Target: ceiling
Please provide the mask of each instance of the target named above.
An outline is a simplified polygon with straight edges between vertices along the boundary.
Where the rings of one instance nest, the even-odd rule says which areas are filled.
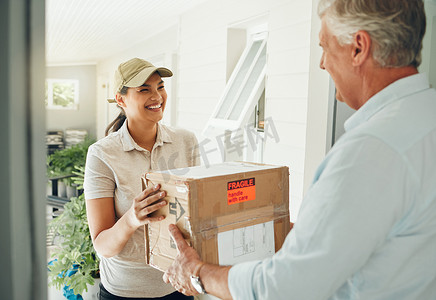
[[[48,65],[89,64],[94,64],[101,60],[128,49],[178,22],[178,16],[207,0],[46,0],[46,60]],[[431,3],[436,4],[436,0],[425,0]]]
[[[178,22],[178,16],[207,0],[79,0],[46,0],[46,60],[48,65],[92,64],[129,48],[141,42]]]

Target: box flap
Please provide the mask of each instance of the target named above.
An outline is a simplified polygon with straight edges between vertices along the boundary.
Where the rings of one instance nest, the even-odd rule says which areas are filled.
[[[213,164],[206,166],[201,166],[186,168],[176,169],[161,171],[153,171],[153,173],[160,173],[163,179],[174,180],[183,180],[207,178],[249,172],[279,168],[283,166],[268,165],[245,162],[226,162],[224,163],[217,164]],[[148,173],[146,177],[150,176]]]

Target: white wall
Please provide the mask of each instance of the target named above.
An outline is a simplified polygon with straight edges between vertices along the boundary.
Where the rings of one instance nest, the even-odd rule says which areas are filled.
[[[312,10],[310,42],[310,64],[309,69],[310,73],[308,103],[306,137],[304,171],[304,192],[309,187],[316,169],[324,157],[328,148],[329,143],[328,139],[331,135],[328,121],[329,111],[329,95],[330,91],[329,76],[327,72],[320,69],[320,61],[322,53],[322,49],[319,45],[319,31],[321,27],[321,22],[317,13],[317,0],[312,0],[313,3]]]
[[[280,143],[266,143],[264,161],[276,164],[282,164],[290,166],[290,202],[291,220],[295,222],[303,196],[304,164],[305,156],[308,94],[309,78],[310,32],[311,22],[311,1],[286,1],[270,10],[270,35],[268,47],[268,75],[266,91],[266,116],[273,119],[279,134]]]
[[[279,141],[270,137],[266,142],[264,158],[265,163],[285,165],[290,166],[291,195],[290,193],[292,219],[295,219],[303,196],[303,182],[305,149],[307,104],[309,72],[311,1],[270,1],[252,0],[236,1],[226,0],[222,1],[209,1],[181,16],[180,31],[178,103],[180,108],[178,112],[178,124],[193,131],[202,139],[201,132],[220,98],[226,83],[227,30],[229,25],[267,13],[269,31],[266,91],[266,118],[271,118],[278,132]],[[212,153],[207,159],[212,162],[221,158]]]
[[[427,23],[426,32],[423,41],[422,59],[422,63],[419,69],[420,72],[424,72],[428,75],[431,85],[436,88],[436,0],[427,0],[424,2],[426,11]]]
[[[80,66],[52,66],[46,68],[46,78],[51,79],[72,79],[79,80],[79,105],[77,110],[58,110],[46,109],[46,129],[49,130],[83,129],[87,130],[90,136],[96,137],[96,113],[96,65],[82,65]]]

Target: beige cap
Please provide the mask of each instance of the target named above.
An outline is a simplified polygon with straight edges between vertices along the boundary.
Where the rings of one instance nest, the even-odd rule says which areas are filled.
[[[114,83],[114,94],[119,93],[124,86],[129,87],[136,87],[140,86],[146,82],[147,80],[153,73],[158,72],[161,77],[170,77],[174,74],[168,69],[163,67],[156,67],[149,62],[139,58],[134,58],[122,63],[121,63],[115,72]],[[115,99],[108,99],[107,101],[111,103],[116,103]]]

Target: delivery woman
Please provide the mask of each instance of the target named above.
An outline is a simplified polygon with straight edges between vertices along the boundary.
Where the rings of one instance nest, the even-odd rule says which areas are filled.
[[[110,99],[122,110],[117,118],[108,126],[105,137],[91,146],[88,151],[86,166],[84,188],[89,227],[95,250],[101,259],[100,266],[101,283],[100,288],[100,299],[192,299],[175,291],[169,284],[165,284],[162,280],[163,273],[147,265],[145,259],[144,225],[153,222],[158,222],[162,219],[150,217],[150,213],[166,205],[165,192],[159,190],[160,186],[151,187],[142,191],[141,176],[148,171],[188,167],[199,164],[197,140],[194,134],[185,130],[168,127],[159,123],[163,116],[167,98],[163,78],[172,76],[172,72],[166,68],[158,68],[146,61],[136,57],[119,65],[115,73],[115,99]]]

